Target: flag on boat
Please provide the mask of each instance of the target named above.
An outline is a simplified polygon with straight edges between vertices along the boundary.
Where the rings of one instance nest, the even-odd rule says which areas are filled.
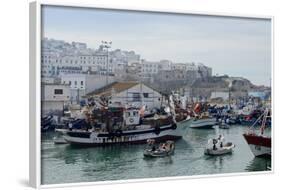
[[[145,110],[146,106],[144,105],[140,108],[139,113],[142,118],[144,115]]]

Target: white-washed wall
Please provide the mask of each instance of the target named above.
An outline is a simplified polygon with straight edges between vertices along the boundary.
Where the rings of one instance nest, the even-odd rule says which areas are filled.
[[[145,105],[149,108],[155,108],[155,107],[159,108],[161,105],[162,98],[161,94],[154,90],[144,85],[139,84],[129,89],[122,92],[116,94],[112,96],[111,100],[111,103],[119,102],[122,104],[129,104],[137,106]],[[139,94],[139,98],[136,97],[137,93],[140,93],[141,91],[143,95]],[[147,97],[143,97],[145,96],[144,94],[148,95]]]

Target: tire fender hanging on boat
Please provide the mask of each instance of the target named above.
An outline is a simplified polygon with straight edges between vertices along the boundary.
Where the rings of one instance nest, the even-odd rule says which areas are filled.
[[[117,137],[121,137],[122,135],[122,130],[118,129],[120,130],[116,130],[115,135]]]
[[[158,135],[159,135],[161,131],[159,126],[157,126],[159,125],[155,126],[155,134]]]
[[[173,128],[171,129],[175,129],[173,130],[177,129],[177,124],[175,123],[173,123],[171,127]]]

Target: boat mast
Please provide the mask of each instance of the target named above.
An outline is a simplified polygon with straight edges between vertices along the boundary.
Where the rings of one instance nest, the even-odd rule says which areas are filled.
[[[264,133],[265,126],[267,117],[268,115],[268,111],[269,113],[268,109],[266,109],[264,115],[262,122],[262,124],[260,130],[261,135],[265,134]]]
[[[228,91],[229,95],[228,93],[229,97],[228,98],[229,108],[230,110],[231,104],[231,90],[232,86],[232,82],[231,80],[228,87],[229,93]]]
[[[168,105],[169,105],[173,120],[174,123],[176,123],[176,118],[175,107],[173,99],[173,93],[172,91],[172,96],[171,94],[168,98],[168,102],[169,100]]]

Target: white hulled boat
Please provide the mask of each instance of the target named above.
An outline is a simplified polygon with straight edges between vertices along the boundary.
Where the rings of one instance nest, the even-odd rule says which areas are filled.
[[[191,128],[205,129],[209,129],[213,128],[213,126],[217,124],[216,118],[214,118],[210,117],[207,113],[204,113],[199,116],[198,116],[191,122],[190,127]]]

